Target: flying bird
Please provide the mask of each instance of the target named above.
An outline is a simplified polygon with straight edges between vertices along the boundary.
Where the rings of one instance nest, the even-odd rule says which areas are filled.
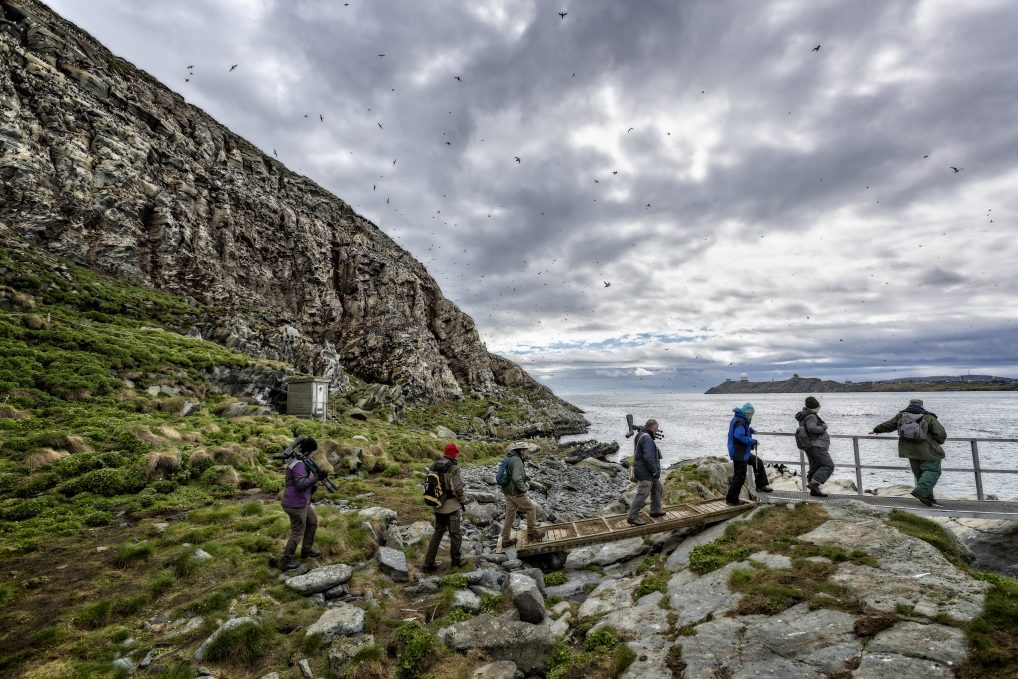
[[[605,289],[611,287],[611,282],[605,281],[603,281]]]
[[[812,52],[819,52],[821,45],[819,44],[814,48],[813,47]]]
[[[185,83],[186,83],[190,82],[190,78],[185,78]]]
[[[380,58],[385,56],[385,54],[384,53],[380,53],[376,56],[380,57]]]
[[[377,124],[380,129],[384,129],[380,122],[377,122]]]
[[[521,163],[521,158],[518,156],[514,156],[514,159],[518,164]]]
[[[560,12],[557,14],[561,17],[559,18],[564,20],[568,13],[566,12]]]
[[[186,68],[190,70],[194,68],[194,65],[188,65]]]
[[[925,155],[924,154],[923,159],[927,159],[929,156],[930,155]]]
[[[305,113],[303,117],[305,118],[309,118],[309,115]]]
[[[392,164],[393,164],[394,167],[396,164],[397,160],[395,157]]]
[[[273,153],[274,157],[278,158],[278,155],[275,148],[273,148]]]
[[[954,166],[950,166],[950,169],[952,169],[954,173],[958,173],[964,169],[965,168],[959,168]]]
[[[631,127],[629,129],[628,127],[627,134],[631,132],[635,128]]]
[[[616,170],[614,171],[612,171],[613,176],[618,174],[618,171]]]
[[[373,191],[376,191],[377,187],[377,185],[375,184],[373,184]]]
[[[231,72],[237,68],[239,64],[233,64],[229,69],[228,73],[229,72]]]
[[[321,114],[319,115],[321,123],[324,123],[324,119],[323,114]]]
[[[463,82],[461,77],[459,76],[454,76],[454,79],[461,83]]]

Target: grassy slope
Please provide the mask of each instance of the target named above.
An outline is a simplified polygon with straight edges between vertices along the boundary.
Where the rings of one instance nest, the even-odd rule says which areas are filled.
[[[420,498],[417,473],[438,453],[439,442],[425,430],[439,423],[458,424],[488,407],[480,400],[409,409],[407,426],[394,426],[380,417],[320,423],[285,416],[223,417],[231,398],[210,393],[202,371],[215,365],[258,365],[256,360],[164,329],[184,330],[202,309],[188,306],[185,301],[60,262],[34,251],[0,250],[0,292],[8,303],[0,315],[0,565],[0,674],[42,677],[109,676],[111,660],[126,652],[118,644],[129,635],[144,649],[164,640],[160,632],[141,630],[141,622],[165,611],[173,617],[204,615],[203,626],[171,642],[180,662],[162,660],[172,676],[191,676],[189,653],[231,606],[244,608],[269,594],[281,602],[243,676],[255,676],[272,668],[293,674],[296,657],[311,657],[319,675],[325,671],[325,654],[306,647],[301,629],[321,612],[279,587],[271,564],[289,529],[275,499],[283,479],[268,457],[298,433],[311,434],[342,468],[361,449],[360,474],[338,481],[340,497],[397,509],[402,523],[430,517]],[[370,540],[359,519],[323,505],[317,543],[329,561],[355,563],[371,556]],[[395,592],[369,613],[369,627],[385,646],[410,603],[374,571],[359,570],[352,589]],[[202,405],[198,414],[179,418],[181,397],[148,396],[145,386],[171,383]],[[459,442],[465,461],[494,460],[502,452],[499,444]],[[428,602],[430,619],[440,620],[452,613],[448,588]],[[398,657],[365,658],[363,673],[388,676]],[[196,563],[187,544],[204,549],[215,558]],[[457,663],[462,660],[439,652],[431,662]]]

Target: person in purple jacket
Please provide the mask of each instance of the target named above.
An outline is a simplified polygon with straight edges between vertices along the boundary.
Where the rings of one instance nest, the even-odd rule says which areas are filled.
[[[300,458],[296,456],[287,461],[285,475],[285,487],[282,499],[282,509],[290,517],[291,531],[290,536],[283,553],[281,564],[282,571],[298,568],[301,562],[294,556],[298,542],[302,543],[301,558],[308,558],[320,556],[320,552],[312,548],[318,523],[311,499],[316,483],[320,480],[306,466]],[[306,456],[318,449],[314,438],[307,437],[299,444],[301,452]]]

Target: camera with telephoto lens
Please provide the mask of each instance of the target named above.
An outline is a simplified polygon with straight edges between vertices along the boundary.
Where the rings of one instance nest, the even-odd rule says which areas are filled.
[[[632,437],[635,433],[646,433],[652,435],[653,438],[659,440],[663,438],[664,434],[661,430],[651,433],[643,426],[634,424],[634,419],[632,414],[626,414],[627,432],[625,436],[627,439]]]
[[[297,458],[303,463],[309,472],[315,475],[316,479],[322,483],[328,491],[335,492],[338,490],[336,486],[328,477],[328,472],[323,470],[308,456],[301,451],[299,445],[306,438],[302,435],[298,435],[290,446],[280,453],[272,455],[272,459],[288,460],[292,458]]]

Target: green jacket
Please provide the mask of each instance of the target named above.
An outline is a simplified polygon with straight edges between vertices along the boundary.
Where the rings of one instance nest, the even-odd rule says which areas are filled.
[[[898,457],[929,461],[944,459],[945,453],[941,445],[947,440],[946,431],[939,421],[936,415],[930,412],[926,412],[923,418],[928,424],[928,438],[923,441],[910,441],[899,437],[898,448]],[[892,418],[872,428],[875,433],[896,432],[901,415],[901,411]]]
[[[505,495],[512,496],[522,495],[528,491],[528,485],[526,481],[525,469],[525,465],[523,460],[519,454],[512,454],[510,457],[509,469],[510,479],[509,483],[502,487],[502,490]]]

